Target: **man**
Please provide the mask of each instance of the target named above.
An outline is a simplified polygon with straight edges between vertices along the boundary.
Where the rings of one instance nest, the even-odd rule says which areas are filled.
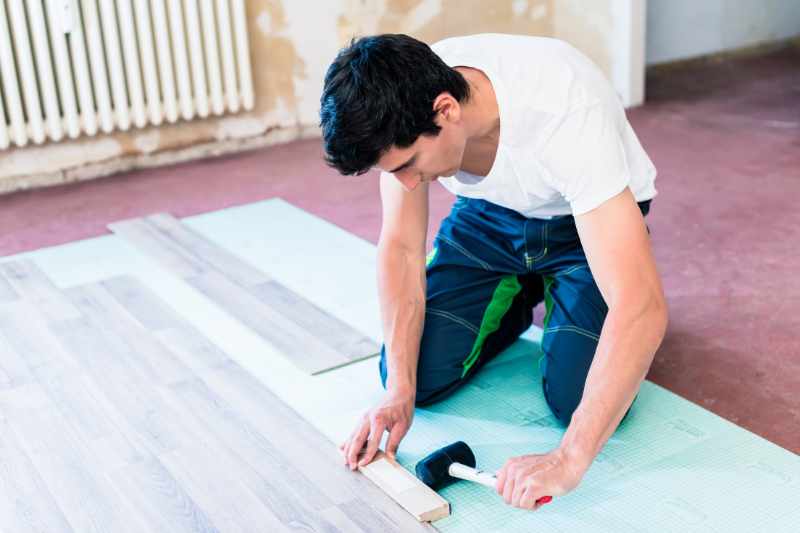
[[[544,396],[555,417],[567,426],[558,449],[509,459],[498,473],[497,489],[508,504],[535,510],[539,497],[562,495],[575,488],[634,400],[664,334],[668,314],[644,219],[654,194],[655,169],[630,126],[617,97],[602,73],[586,57],[564,42],[542,37],[485,34],[447,39],[430,46],[402,34],[361,38],[340,52],[328,70],[321,102],[321,123],[327,162],[347,176],[379,167],[383,220],[378,247],[378,283],[385,342],[381,352],[380,373],[387,392],[380,404],[367,411],[341,449],[350,468],[369,463],[387,431],[386,453],[392,456],[411,425],[415,405],[427,405],[450,394],[531,326],[533,306],[545,301],[542,370]],[[427,257],[428,188],[434,179],[458,196]]]

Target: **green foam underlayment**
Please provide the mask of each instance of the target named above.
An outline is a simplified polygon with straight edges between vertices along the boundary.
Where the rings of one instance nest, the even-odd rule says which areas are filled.
[[[613,435],[576,489],[533,512],[509,508],[492,489],[467,482],[458,482],[439,491],[452,505],[452,516],[434,523],[442,531],[660,531],[698,532],[703,531],[800,531],[800,457],[787,451],[646,380],[629,416]],[[538,344],[523,338],[478,372],[475,378],[449,398],[433,406],[417,409],[411,432],[403,442],[397,459],[410,470],[427,453],[456,440],[465,440],[474,451],[480,468],[496,471],[508,457],[530,453],[544,453],[558,445],[564,430],[548,410],[542,392],[538,361],[541,356]]]

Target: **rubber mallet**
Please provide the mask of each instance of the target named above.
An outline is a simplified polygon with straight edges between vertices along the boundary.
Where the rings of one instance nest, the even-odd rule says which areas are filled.
[[[496,476],[487,472],[475,468],[476,462],[474,454],[467,444],[462,441],[459,441],[435,451],[417,463],[415,470],[417,477],[432,489],[437,490],[458,479],[470,481],[484,485],[495,489],[497,480]],[[552,496],[544,496],[536,501],[537,504],[545,504],[552,500]]]

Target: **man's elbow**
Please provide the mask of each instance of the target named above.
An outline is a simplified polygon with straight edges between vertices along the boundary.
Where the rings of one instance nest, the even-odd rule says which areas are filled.
[[[619,312],[623,322],[648,331],[648,335],[656,344],[660,344],[666,332],[669,318],[668,307],[662,291],[656,289],[648,291],[638,291],[634,294],[629,294],[627,298],[618,298],[616,309],[609,310]]]
[[[652,318],[654,326],[658,333],[658,344],[660,344],[666,332],[669,320],[669,312],[667,303],[663,293],[659,291],[652,299],[651,308]]]

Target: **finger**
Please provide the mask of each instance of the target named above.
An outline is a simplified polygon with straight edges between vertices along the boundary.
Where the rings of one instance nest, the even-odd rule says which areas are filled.
[[[343,444],[343,449],[344,459],[345,465],[349,466],[349,457],[350,449],[352,445],[354,439],[363,426],[363,419],[359,421],[359,422],[346,440]]]
[[[511,505],[517,507],[522,507],[521,502],[523,496],[526,490],[524,483],[520,482],[515,484],[515,488],[512,494],[511,501]]]
[[[503,494],[503,498],[506,503],[510,505],[512,501],[513,494],[516,478],[512,475],[508,475],[504,487]]]
[[[343,454],[345,466],[346,465],[348,464],[348,457],[350,441],[350,436],[343,444],[342,454]]]
[[[367,449],[366,453],[359,462],[359,466],[364,466],[370,462],[377,451],[383,435],[386,426],[382,421],[378,421],[373,426],[367,445]]]
[[[362,426],[356,426],[356,427],[351,434],[347,439],[344,444],[343,454],[344,456],[344,461],[345,465],[349,466],[349,457],[350,449],[352,446],[353,440],[360,430]]]
[[[522,491],[522,494],[519,500],[519,507],[525,509],[535,510],[537,508],[536,503],[536,493],[532,488],[528,487]]]
[[[361,426],[357,435],[351,440],[350,447],[348,451],[348,465],[352,470],[356,468],[358,455],[363,447],[368,435],[370,426],[366,423]]]
[[[389,436],[387,441],[386,452],[392,459],[396,459],[396,453],[400,443],[406,432],[402,429],[396,426],[389,432]]]
[[[507,477],[507,465],[504,465],[496,474],[497,479],[496,486],[496,490],[499,495],[503,495],[504,487]]]

